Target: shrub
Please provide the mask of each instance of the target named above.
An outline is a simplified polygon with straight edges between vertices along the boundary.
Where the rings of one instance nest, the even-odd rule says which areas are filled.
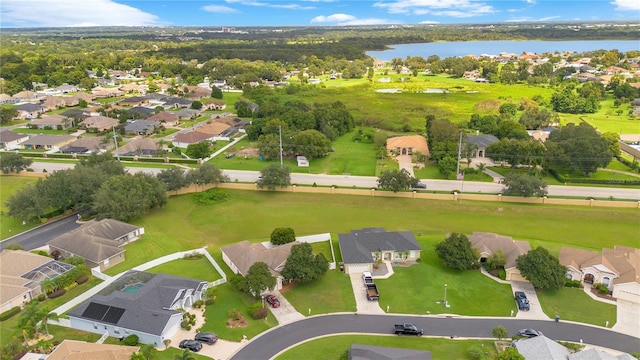
[[[565,287],[578,288],[582,287],[581,286],[581,284],[580,280],[566,280],[565,283]]]
[[[123,343],[124,345],[133,346],[137,345],[139,341],[139,337],[137,335],[133,334],[130,335],[124,338]]]
[[[20,306],[16,306],[7,311],[0,313],[0,321],[4,321],[9,319],[19,313],[21,310]]]
[[[469,356],[472,360],[481,360],[483,357],[483,352],[480,348],[476,346],[473,346],[468,348],[467,352]]]
[[[42,302],[46,300],[46,295],[44,294],[39,294],[37,298],[39,302]]]
[[[416,261],[417,263],[421,263],[422,261],[422,259],[421,258],[417,258]]]
[[[204,304],[207,305],[211,305],[215,303],[215,299],[213,298],[209,298],[205,300]]]
[[[59,297],[65,294],[66,292],[66,290],[62,288],[56,290],[51,293],[48,294],[48,298],[52,299],[55,298]]]
[[[265,308],[259,307],[261,308],[256,309],[251,311],[251,317],[255,320],[263,319],[267,317],[267,312],[269,311]]]
[[[610,292],[608,288],[604,284],[598,283],[596,284],[594,284],[594,288],[596,288],[599,293],[604,294],[609,294]]]
[[[50,257],[49,253],[45,251],[41,250],[34,250],[30,252],[32,253],[43,256]]]
[[[186,320],[181,322],[181,327],[182,329],[191,330],[191,326],[189,322],[189,321]]]
[[[74,281],[75,282],[73,282],[69,284],[64,287],[65,290],[68,291],[78,286],[78,283]]]
[[[228,313],[228,317],[234,320],[238,320],[241,318],[241,314],[239,310],[237,309],[230,309]]]
[[[276,228],[272,231],[270,239],[272,244],[276,245],[280,245],[289,243],[295,241],[295,233],[293,229],[289,227],[279,227],[281,228]]]
[[[183,259],[188,260],[195,260],[199,259],[203,257],[203,255],[199,253],[194,251],[195,252],[186,253],[183,257]]]
[[[86,275],[81,275],[76,279],[76,283],[79,285],[84,283],[88,281],[88,276]]]
[[[506,280],[506,272],[504,268],[500,268],[498,274],[498,278],[502,280]]]
[[[204,302],[203,300],[198,300],[193,303],[193,307],[196,308],[201,308],[203,306]]]

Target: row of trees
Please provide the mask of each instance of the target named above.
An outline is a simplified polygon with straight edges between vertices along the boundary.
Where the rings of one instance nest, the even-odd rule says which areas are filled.
[[[548,250],[542,247],[537,248],[517,257],[516,261],[516,265],[522,276],[531,282],[534,287],[546,289],[557,289],[563,287],[565,283],[566,268],[560,264],[558,258],[549,253]],[[436,245],[435,251],[445,266],[460,270],[464,270],[476,268],[479,266],[480,255],[478,250],[473,247],[466,235],[459,233],[452,233],[443,241]],[[505,261],[504,254],[497,252],[486,261],[490,266],[496,268],[504,265]]]

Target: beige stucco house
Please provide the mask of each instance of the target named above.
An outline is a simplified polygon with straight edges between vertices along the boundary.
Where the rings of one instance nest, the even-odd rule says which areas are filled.
[[[528,281],[520,273],[516,266],[516,260],[518,256],[528,253],[531,249],[529,242],[515,240],[510,237],[493,233],[479,232],[473,232],[468,238],[474,248],[478,249],[480,256],[480,262],[485,262],[488,257],[500,250],[505,254],[505,263],[504,267],[506,274],[506,280],[513,281]]]

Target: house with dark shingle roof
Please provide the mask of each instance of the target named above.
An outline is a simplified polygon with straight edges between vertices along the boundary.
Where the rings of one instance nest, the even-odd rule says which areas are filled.
[[[171,98],[166,99],[164,105],[162,106],[166,109],[171,108],[186,108],[190,107],[193,102],[194,101],[182,98],[175,97],[171,97]]]
[[[154,122],[149,121],[145,120],[136,120],[126,124],[124,128],[126,134],[147,135],[154,134],[156,126]]]
[[[112,141],[106,142],[108,143],[103,143],[103,138],[97,137],[81,137],[71,143],[64,146],[59,150],[65,154],[88,154],[94,152],[102,152],[111,148],[114,146]]]
[[[123,245],[136,240],[145,232],[143,228],[112,219],[104,219],[99,221],[90,221],[80,227],[80,228],[57,237],[48,242],[51,254],[55,251],[59,252],[59,257],[64,258],[71,256],[79,256],[85,259],[86,266],[89,268],[99,267],[104,270],[125,260]]]
[[[543,335],[533,337],[520,339],[512,343],[519,353],[526,359],[564,360],[568,358],[569,352],[567,348],[550,339]]]
[[[474,148],[472,154],[472,158],[482,158],[486,157],[486,149],[492,144],[500,140],[496,136],[488,134],[479,135],[475,135],[467,134],[466,143],[474,145]]]
[[[126,144],[115,151],[114,154],[124,156],[154,156],[158,151],[159,147],[158,143],[158,139],[143,138],[141,139],[135,139]]]
[[[346,274],[373,271],[374,262],[379,260],[392,262],[413,261],[420,258],[421,248],[414,236],[410,231],[393,232],[386,232],[383,228],[367,228],[360,230],[353,230],[347,234],[339,234],[339,244],[344,264],[344,271]]]
[[[27,103],[18,105],[15,107],[18,112],[18,118],[23,119],[33,119],[46,111],[45,107],[39,104]]]
[[[206,281],[186,278],[164,274],[156,274],[138,271],[130,270],[102,290],[85,301],[67,314],[72,328],[99,334],[107,333],[112,337],[120,338],[135,334],[139,337],[139,343],[152,344],[157,347],[163,346],[163,341],[171,338],[180,329],[183,315],[182,310],[190,310],[195,302],[203,299],[204,293],[209,285]]]

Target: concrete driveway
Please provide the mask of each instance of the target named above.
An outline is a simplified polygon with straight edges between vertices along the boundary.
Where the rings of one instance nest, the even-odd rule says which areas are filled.
[[[276,308],[273,308],[269,305],[265,303],[265,306],[267,306],[278,321],[279,324],[281,325],[289,323],[300,320],[306,317],[296,310],[279,291],[273,291],[271,294],[275,295],[280,301],[280,307]]]
[[[362,314],[382,314],[386,313],[380,308],[378,301],[371,301],[367,300],[366,294],[366,290],[363,282],[361,273],[349,274],[350,277],[357,308],[357,313]]]
[[[537,297],[537,294],[532,284],[528,282],[515,281],[511,281],[512,292],[515,293],[515,291],[523,291],[527,297],[529,301],[530,307],[530,311],[522,311],[518,310],[516,318],[521,319],[530,319],[545,320],[549,320],[549,318],[543,311],[539,301]]]
[[[412,159],[411,155],[399,155],[394,158],[398,161],[400,171],[401,170],[404,169],[413,177],[414,176],[414,172],[413,168]]]

